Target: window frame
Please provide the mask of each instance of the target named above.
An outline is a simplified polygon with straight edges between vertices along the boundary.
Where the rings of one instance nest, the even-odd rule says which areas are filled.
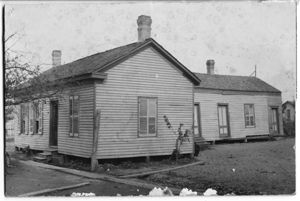
[[[140,138],[157,137],[158,135],[158,99],[157,97],[145,96],[138,96],[137,105],[137,137]],[[147,100],[147,133],[145,134],[141,134],[140,131],[140,101],[141,99],[145,99]],[[149,131],[149,119],[148,112],[149,100],[152,99],[156,100],[155,117],[155,132],[154,134],[150,134]]]
[[[69,132],[69,137],[79,137],[79,118],[80,114],[79,116],[80,106],[80,97],[79,95],[71,94],[73,95],[69,95],[69,101],[68,99],[69,104],[69,116],[68,114],[69,120],[69,129],[68,134]],[[74,99],[75,101],[74,97],[77,97],[78,104],[77,105],[78,109],[77,107],[77,115],[73,115],[74,113]],[[77,125],[78,129],[77,127],[78,132],[76,133],[74,133],[74,116],[78,117],[77,118]],[[72,132],[70,132],[70,126],[71,126],[70,122],[72,118]],[[72,109],[70,107],[71,107],[70,100],[72,100]],[[72,110],[72,114],[71,113]]]
[[[200,102],[194,102],[193,111],[194,114],[195,110],[195,106],[197,106],[197,115],[198,131],[198,135],[195,137],[200,137],[202,136],[202,132],[201,117],[201,113]],[[195,135],[195,124],[194,126],[195,119],[194,119],[193,124],[193,131]],[[195,118],[195,113],[193,117],[193,118]]]
[[[255,128],[256,126],[255,111],[255,107],[253,103],[245,103],[244,106],[244,118],[245,128]],[[253,125],[247,125],[246,116],[246,106],[248,105],[252,105],[253,109]],[[249,118],[249,124],[250,122],[250,117],[248,114]]]

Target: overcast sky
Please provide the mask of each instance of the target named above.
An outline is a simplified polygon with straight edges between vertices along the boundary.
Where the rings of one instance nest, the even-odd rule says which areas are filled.
[[[137,41],[137,28],[136,19],[141,14],[150,15],[152,19],[152,37],[188,68],[192,71],[206,73],[205,63],[207,59],[215,59],[215,71],[219,74],[244,75],[249,76],[254,70],[254,66],[257,65],[258,71],[258,77],[279,89],[283,92],[283,101],[294,98],[296,87],[296,16],[295,4],[291,2],[266,2],[262,3],[254,2],[216,2],[187,2],[183,3],[161,2],[122,3],[98,2],[82,3],[78,2],[33,4],[7,3],[5,9],[5,26],[6,36],[15,32],[19,33],[7,46],[13,45],[12,50],[21,52],[34,64],[42,64],[44,69],[51,67],[51,53],[53,49],[62,50],[62,62],[67,63],[92,54]]]

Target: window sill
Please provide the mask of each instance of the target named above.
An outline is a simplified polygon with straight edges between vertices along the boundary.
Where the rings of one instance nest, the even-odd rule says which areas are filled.
[[[139,133],[138,138],[156,138],[157,136],[157,134],[153,134],[149,135],[145,134],[140,134]]]
[[[245,128],[255,128],[255,126],[245,126]]]
[[[79,134],[69,134],[69,137],[72,138],[79,138]]]

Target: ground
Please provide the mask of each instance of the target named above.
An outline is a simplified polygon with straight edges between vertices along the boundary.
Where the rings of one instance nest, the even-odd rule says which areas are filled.
[[[6,168],[5,187],[6,196],[17,196],[23,194],[41,190],[50,188],[54,188],[71,185],[77,184],[85,182],[90,182],[90,185],[80,187],[68,190],[61,191],[44,194],[44,196],[70,196],[73,192],[88,193],[92,192],[99,196],[116,196],[117,194],[126,195],[146,195],[149,193],[149,189],[138,188],[133,186],[111,182],[99,180],[94,180],[57,171],[49,169],[43,169],[45,168],[31,166],[19,161],[28,159],[24,154],[18,153],[13,153],[13,143],[8,142],[6,148],[9,152],[11,156],[11,164],[9,168]]]
[[[140,180],[157,183],[161,185],[180,189],[186,187],[201,194],[208,188],[213,188],[217,190],[220,195],[229,193],[233,193],[238,195],[257,194],[291,194],[295,192],[295,151],[294,146],[295,142],[294,138],[287,138],[274,141],[252,142],[244,143],[222,144],[212,145],[201,151],[199,155],[196,159],[182,159],[178,164],[168,161],[168,159],[154,161],[150,163],[141,162],[137,163],[133,162],[124,162],[119,165],[106,164],[102,165],[102,173],[108,174],[119,175],[129,174],[156,169],[169,167],[199,161],[204,161],[205,165],[196,165],[181,169],[151,175],[147,177],[139,178]],[[13,167],[8,168],[8,174],[6,178],[6,191],[8,196],[13,196],[43,189],[66,185],[82,183],[88,181],[92,183],[90,185],[69,190],[54,192],[46,195],[69,195],[73,192],[93,192],[97,195],[107,195],[114,196],[118,193],[122,195],[145,195],[149,193],[149,190],[138,188],[128,185],[98,180],[92,180],[64,173],[37,167],[28,167],[14,159],[12,162]],[[21,158],[16,156],[12,154],[15,158]]]
[[[93,180],[73,175],[60,172],[54,170],[31,166],[21,163],[14,159],[12,163],[13,167],[8,168],[8,173],[6,177],[6,196],[17,196],[22,194],[41,190],[50,188],[54,188],[71,185],[78,184],[85,182],[90,182],[90,184],[88,185],[72,189],[44,194],[44,196],[70,196],[73,192],[88,193],[92,192],[99,196],[116,196],[117,194],[126,195],[147,195],[149,192],[149,190],[128,185],[98,180]]]
[[[198,159],[205,161],[205,165],[198,165],[165,173],[150,175],[147,180],[161,183],[165,185],[179,188],[183,187],[187,187],[195,191],[202,193],[208,188],[213,188],[217,190],[219,194],[235,193],[236,194],[291,194],[295,192],[295,151],[294,147],[295,141],[292,137],[275,141],[248,143],[220,144],[211,146],[206,150],[200,152]]]

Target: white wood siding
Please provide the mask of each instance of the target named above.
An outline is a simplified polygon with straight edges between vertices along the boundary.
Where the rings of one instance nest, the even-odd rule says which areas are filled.
[[[64,94],[52,99],[58,99],[59,104],[58,107],[58,152],[60,153],[77,156],[89,158],[91,154],[93,135],[93,126],[94,104],[94,84],[83,84],[79,86],[70,88],[64,91]],[[15,136],[15,145],[18,146],[25,145],[29,145],[31,149],[42,150],[46,150],[49,146],[50,120],[50,101],[48,100],[43,106],[43,135],[36,134],[32,135],[20,134],[20,122],[18,121],[18,125],[16,125],[17,130],[18,130]],[[69,96],[70,94],[79,96],[79,137],[69,137]],[[20,113],[20,105],[18,105],[17,109]]]
[[[206,140],[210,140],[221,139],[219,136],[218,118],[217,107],[218,103],[227,103],[228,107],[230,126],[230,138],[242,138],[248,135],[260,135],[269,134],[269,126],[268,107],[270,100],[273,100],[274,104],[280,106],[279,100],[281,100],[281,96],[254,95],[238,95],[240,94],[232,95],[226,95],[219,93],[211,93],[197,89],[197,92],[195,92],[195,102],[200,102],[202,137]],[[254,104],[255,112],[255,127],[251,128],[245,128],[244,108],[244,104],[248,104]]]
[[[92,146],[93,134],[93,127],[94,105],[94,84],[83,84],[80,86],[74,87],[65,92],[63,96],[59,98],[58,115],[58,152],[64,154],[78,156],[87,158],[91,157]],[[69,95],[79,95],[79,137],[73,137],[69,136]]]
[[[96,107],[101,110],[101,115],[97,158],[115,158],[154,155],[170,155],[175,147],[176,136],[166,126],[163,116],[167,115],[174,128],[177,129],[179,123],[183,123],[187,129],[191,129],[193,121],[193,84],[177,69],[152,48],[147,48],[134,56],[107,71],[108,75],[107,80],[102,84],[96,84]],[[158,132],[157,137],[138,137],[138,121],[137,117],[138,105],[138,96],[158,97]],[[193,139],[190,143],[186,142],[182,147],[182,153],[192,153],[193,149]]]
[[[19,119],[15,122],[18,124],[14,126],[17,128],[17,132],[15,134],[15,146],[29,145],[31,149],[38,150],[43,150],[49,146],[49,110],[50,108],[49,101],[46,101],[43,105],[42,119],[43,125],[42,129],[42,134],[33,134],[33,135],[29,133],[28,135],[26,134],[20,134],[20,109],[20,105],[16,105],[18,115],[15,116]]]

